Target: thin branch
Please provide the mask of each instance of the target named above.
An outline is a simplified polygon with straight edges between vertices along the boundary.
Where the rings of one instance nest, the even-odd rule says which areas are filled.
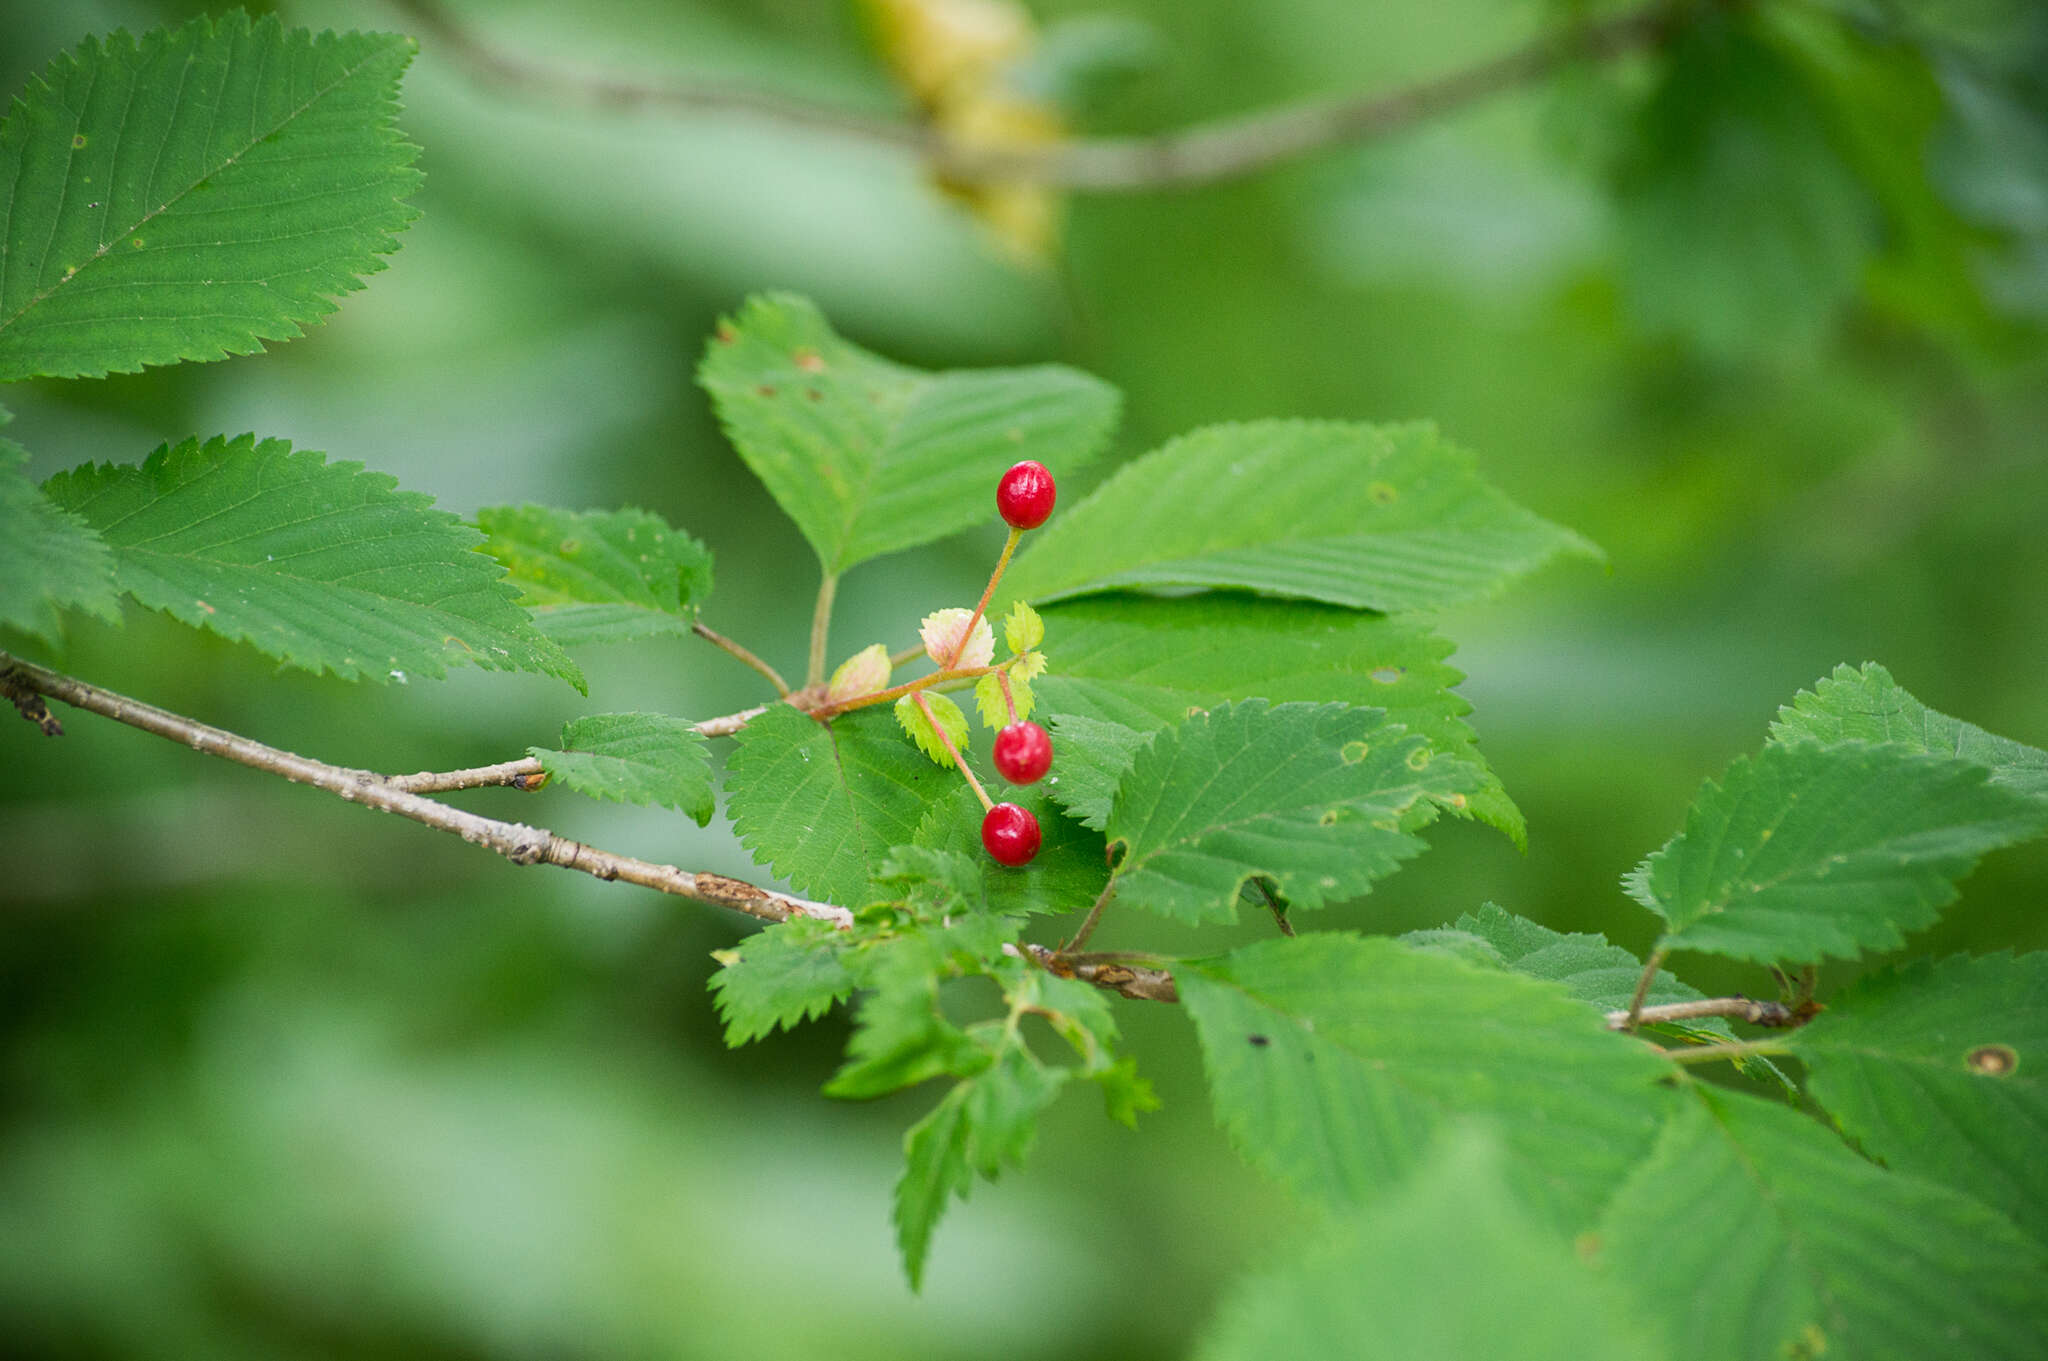
[[[1690,1047],[1660,1049],[1659,1054],[1681,1065],[1701,1064],[1726,1059],[1732,1060],[1754,1056],[1784,1055],[1792,1051],[1783,1040],[1763,1039],[1757,1040],[1728,1042]]]
[[[1149,1000],[1174,1003],[1179,1001],[1177,989],[1170,971],[1148,962],[1149,956],[1129,956],[1108,952],[1096,954],[1079,954],[1028,943],[1021,948],[1024,954],[1056,976],[1075,979],[1135,1000]]]
[[[409,775],[379,775],[368,771],[353,772],[378,780],[391,789],[418,794],[434,793],[485,787],[509,787],[524,791],[536,791],[546,783],[546,774],[537,758],[527,757],[482,767],[442,772],[425,771]]]
[[[1790,1028],[1800,1023],[1792,1009],[1777,1001],[1758,1001],[1739,996],[1732,996],[1650,1006],[1639,1006],[1635,1011],[1617,1010],[1606,1013],[1607,1028],[1611,1030],[1629,1030],[1636,1026],[1709,1017],[1724,1017],[1770,1028]]]
[[[1115,891],[1117,880],[1113,874],[1105,884],[1087,917],[1075,934],[1062,948],[1061,953],[1068,954],[1079,949],[1092,935]]]
[[[1653,950],[1646,962],[1633,993],[1628,1007],[1623,1014],[1624,1024],[1621,1028],[1632,1031],[1638,1023],[1643,1010],[1643,1004],[1666,955],[1666,950]]]
[[[815,687],[824,683],[830,619],[835,598],[838,576],[827,571],[822,577],[815,605],[810,635],[807,674],[807,685]]]
[[[825,720],[853,710],[892,702],[907,695],[965,680],[976,679],[1001,669],[993,666],[938,670],[905,683],[835,702],[818,702],[799,705],[818,719]]]
[[[849,927],[852,914],[845,908],[806,900],[714,874],[692,872],[602,850],[532,826],[481,817],[394,786],[387,777],[316,761],[219,729],[0,653],[0,691],[43,695],[184,744],[196,750],[324,790],[348,801],[402,816],[458,836],[521,865],[548,864],[736,910],[772,923],[803,915]]]
[[[762,675],[773,685],[779,697],[786,698],[791,694],[791,688],[774,668],[750,650],[733,640],[711,629],[700,621],[693,621],[692,630],[698,636],[712,643]]]
[[[1709,5],[1666,0],[1600,22],[1571,24],[1494,59],[1380,94],[1288,105],[1150,136],[1079,139],[1034,146],[1001,146],[952,139],[931,128],[729,86],[678,82],[646,85],[607,74],[560,70],[508,55],[484,42],[453,20],[436,0],[394,0],[414,21],[478,73],[500,84],[603,108],[681,113],[738,113],[899,148],[917,155],[931,172],[951,182],[1029,183],[1109,194],[1193,186],[1239,178],[1331,147],[1371,140],[1542,79],[1579,60],[1606,60],[1660,46],[1693,14]]]

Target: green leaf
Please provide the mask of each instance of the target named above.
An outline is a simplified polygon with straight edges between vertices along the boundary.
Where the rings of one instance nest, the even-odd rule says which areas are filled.
[[[1124,467],[1085,501],[1052,521],[1012,568],[1004,584],[1005,598],[1045,600],[1128,587],[1221,587],[1389,612],[1437,608],[1486,596],[1564,552],[1596,557],[1599,551],[1580,537],[1517,506],[1478,476],[1472,458],[1425,424],[1379,426],[1338,422],[1268,421],[1212,427],[1184,436]]]
[[[731,952],[720,952],[726,963],[710,980],[729,1046],[736,1047],[770,1034],[777,1026],[793,1029],[798,1023],[818,1018],[851,995],[855,982],[843,959],[856,938],[824,921],[800,917],[765,928],[744,940]]]
[[[1363,1204],[1412,1171],[1446,1122],[1471,1115],[1497,1120],[1508,1146],[1511,1183],[1550,1220],[1570,1229],[1588,1224],[1622,1174],[1650,1149],[1667,1097],[1657,1083],[1670,1069],[1638,1041],[1607,1031],[1597,1015],[1556,986],[1379,938],[1319,933],[1258,943],[1218,958],[1180,963],[1173,973],[1199,1036],[1218,1120],[1245,1159],[1316,1205]]]
[[[870,708],[838,716],[827,727],[788,705],[773,705],[742,728],[727,761],[728,810],[738,835],[757,860],[805,895],[853,907],[867,901],[872,879],[892,847],[911,844],[930,804],[961,784],[957,776],[938,770],[904,739],[891,718]]]
[[[1620,169],[1616,187],[1622,284],[1637,319],[1647,330],[1680,332],[1711,353],[1730,355],[1776,350],[1795,353],[1822,338],[1840,305],[1853,295],[1878,244],[1882,220],[1867,188],[1830,139],[1828,113],[1790,64],[1752,34],[1746,21],[1715,15],[1676,34],[1662,83],[1643,107],[1635,146]]]
[[[120,614],[111,553],[98,534],[81,519],[52,503],[25,475],[28,453],[9,440],[0,439],[0,627],[12,627],[53,645],[61,640],[61,611],[75,609],[109,622],[119,622]],[[0,424],[8,415],[0,410]]]
[[[1501,1143],[1477,1130],[1452,1138],[1382,1204],[1340,1220],[1330,1232],[1232,1289],[1197,1356],[1202,1361],[1323,1361],[1336,1356],[1499,1361],[1656,1361],[1665,1355],[1629,1300],[1579,1258],[1568,1242],[1536,1223],[1514,1196]]]
[[[2048,798],[2048,753],[1929,709],[1900,686],[1883,666],[1868,662],[1860,669],[1842,665],[1810,691],[1801,691],[1790,706],[1782,708],[1771,732],[1773,742],[1786,743],[1805,740],[1831,745],[1847,742],[1896,743],[1923,754],[1966,760],[1988,768],[1992,782],[2035,797]]]
[[[1864,1361],[2003,1361],[2038,1353],[2048,1330],[2048,1259],[2000,1213],[1953,1191],[1860,1160],[1819,1124],[1783,1105],[1696,1084],[1647,1159],[1622,1184],[1600,1227],[1603,1258],[1613,1275],[1662,1318],[1671,1352],[1680,1361],[1725,1361],[1729,1358],[1842,1356]]]
[[[1556,982],[1602,1014],[1628,1008],[1642,971],[1644,961],[1598,934],[1560,933],[1487,902],[1476,914],[1463,914],[1455,921],[1454,932],[1467,935],[1490,951],[1501,966],[1533,977]],[[1645,1027],[1649,1033],[1662,1033],[1693,1041],[1731,1040],[1737,1037],[1724,1019],[1709,1017]],[[1649,1006],[1699,1000],[1705,995],[1659,968],[1644,999]],[[1767,1057],[1743,1055],[1733,1060],[1738,1070],[1771,1085],[1791,1099],[1797,1090]]]
[[[318,322],[396,247],[394,236],[416,213],[403,203],[422,178],[395,124],[399,78],[416,48],[411,38],[390,34],[314,34],[234,13],[131,39],[124,33],[87,41],[32,80],[0,126],[0,381],[36,376],[96,376],[161,364],[250,353]]]
[[[479,510],[477,521],[487,538],[483,549],[502,562],[543,631],[565,646],[689,634],[712,584],[712,557],[702,543],[646,511],[574,512],[530,505]]]
[[[871,945],[857,960],[856,979],[865,990],[856,1012],[856,1028],[848,1044],[848,1059],[824,1088],[825,1094],[842,1099],[873,1099],[938,1076],[970,1076],[988,1066],[992,1055],[966,1032],[948,1020],[939,1007],[939,987],[948,949],[928,934],[919,932]]]
[[[1956,894],[1955,884],[1987,851],[2033,836],[2048,824],[2048,806],[1987,782],[1984,767],[1916,754],[1895,746],[1851,742],[1827,748],[1808,743],[1767,746],[1759,755],[1734,762],[1719,785],[1708,780],[1688,814],[1685,830],[1638,869],[1634,888],[1668,925],[1660,947],[1691,949],[1762,962],[1811,960],[1903,945],[1903,932],[1927,926]]]
[[[141,466],[88,464],[56,475],[43,488],[52,501],[94,526],[113,550],[117,585],[145,606],[254,647],[290,666],[357,679],[404,680],[410,672],[438,678],[453,664],[542,672],[584,688],[581,674],[559,647],[536,630],[495,560],[475,550],[481,536],[421,494],[398,491],[393,478],[275,441],[245,436],[159,447]]]
[[[1436,750],[1484,766],[1463,717],[1471,706],[1452,689],[1464,676],[1445,662],[1453,646],[1414,618],[1383,618],[1324,605],[1215,594],[1186,599],[1099,597],[1063,603],[1044,612],[1058,644],[1059,671],[1037,683],[1039,702],[1048,713],[1110,721],[1147,734],[1183,720],[1190,711],[1240,699],[1347,703],[1385,708],[1389,718],[1427,736]],[[1523,843],[1522,816],[1489,772],[1482,790],[1469,799],[1469,812]]]
[[[1265,876],[1296,910],[1357,896],[1425,847],[1413,830],[1434,815],[1435,805],[1479,787],[1479,769],[1454,758],[1434,754],[1425,738],[1386,721],[1382,710],[1247,700],[1199,714],[1139,750],[1121,784],[1105,830],[1112,847],[1125,846],[1117,871],[1119,900],[1188,922],[1234,920],[1238,889],[1253,876]]]
[[[1921,961],[1862,980],[1829,1002],[1827,1011],[1790,1037],[1794,1053],[1808,1064],[1810,1092],[1864,1150],[1893,1167],[1954,1188],[2007,1212],[2036,1242],[2048,1247],[2048,1046],[2048,953]]]
[[[564,750],[528,748],[549,776],[577,792],[604,800],[675,808],[689,815],[701,826],[708,824],[716,808],[706,743],[692,722],[667,715],[644,713],[591,715],[568,723],[563,732]]]
[[[993,1181],[1005,1165],[1020,1165],[1034,1140],[1038,1117],[1056,1096],[1073,1069],[1044,1067],[1018,1042],[999,1047],[986,1069],[956,1085],[930,1114],[905,1135],[906,1170],[896,1189],[895,1218],[907,1275],[913,1290],[920,1288],[932,1231],[953,1196],[967,1198],[974,1171]]]
[[[929,759],[943,769],[953,769],[955,751],[966,752],[970,729],[966,716],[957,703],[946,695],[919,692],[902,696],[893,706],[894,715],[903,731]],[[920,696],[929,708],[931,717],[918,702]],[[953,744],[948,750],[947,741]]]
[[[1068,714],[1054,717],[1050,731],[1055,745],[1057,771],[1046,779],[1047,794],[1085,826],[1100,831],[1106,827],[1118,785],[1138,752],[1154,734],[1117,723]]]
[[[995,487],[1004,469],[1022,458],[1034,458],[1063,478],[1100,454],[1117,420],[1118,396],[1107,384],[1066,367],[1052,366],[932,374],[893,363],[838,337],[812,303],[784,293],[751,298],[709,343],[698,373],[734,446],[813,546],[826,573],[836,575],[864,560],[915,546],[992,519]]]

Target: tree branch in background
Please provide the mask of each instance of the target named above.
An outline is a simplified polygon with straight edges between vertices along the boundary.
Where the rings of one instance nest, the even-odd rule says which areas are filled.
[[[764,676],[774,686],[779,697],[786,698],[791,694],[791,688],[774,668],[750,650],[733,640],[711,629],[700,621],[692,623],[692,629],[695,634],[713,644]]]
[[[919,157],[931,172],[955,183],[1029,183],[1100,194],[1195,186],[1238,178],[1335,146],[1368,141],[1546,78],[1578,60],[1604,60],[1659,47],[1695,13],[1710,6],[1661,2],[1599,22],[1571,24],[1489,61],[1390,91],[1348,99],[1303,102],[1148,136],[1073,139],[1041,145],[1008,147],[964,143],[923,126],[724,85],[681,82],[641,83],[604,73],[563,70],[506,54],[482,40],[451,17],[438,0],[392,0],[425,33],[483,77],[514,89],[609,109],[674,113],[735,113],[900,148]]]

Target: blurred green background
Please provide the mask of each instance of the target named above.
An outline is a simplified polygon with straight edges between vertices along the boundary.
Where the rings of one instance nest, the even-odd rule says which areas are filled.
[[[750,290],[806,291],[861,344],[928,367],[1063,360],[1107,377],[1128,396],[1113,465],[1199,423],[1252,416],[1433,417],[1518,500],[1604,544],[1611,568],[1556,567],[1495,602],[1446,617],[1484,748],[1530,818],[1529,852],[1461,824],[1382,890],[1317,925],[1434,926],[1485,901],[1641,949],[1654,933],[1616,879],[1676,828],[1699,781],[1759,744],[1776,707],[1839,662],[1882,661],[1927,704],[2038,745],[2048,734],[2048,10],[2028,2],[1778,4],[1700,15],[1664,54],[1580,68],[1388,137],[1214,188],[1069,199],[1063,239],[1040,264],[1019,264],[897,151],[741,116],[644,117],[571,108],[480,83],[430,39],[407,80],[405,123],[428,177],[401,251],[321,329],[268,355],[5,392],[39,476],[84,459],[137,461],[161,440],[254,430],[387,471],[459,512],[508,501],[651,508],[711,543],[720,580],[705,619],[799,673],[816,564],[717,432],[690,374],[710,325]],[[14,1354],[55,1357],[1155,1357],[1183,1355],[1223,1286],[1311,1222],[1237,1163],[1208,1119],[1191,1036],[1171,1007],[1123,1005],[1130,1046],[1167,1103],[1133,1136],[1076,1096],[1055,1109],[1027,1168],[950,1212],[921,1298],[903,1286],[887,1216],[902,1134],[928,1096],[850,1107],[816,1095],[845,1037],[840,1017],[736,1054],[723,1048],[703,983],[740,921],[634,890],[530,870],[85,715],[59,744],[0,727],[0,1330]],[[758,701],[756,677],[707,647],[669,643],[588,653],[589,701],[540,678],[477,674],[373,690],[307,677],[149,616],[78,627],[55,666],[205,720],[338,763],[401,771],[505,760],[579,713],[654,708],[702,718]],[[1075,54],[1151,56],[1087,112],[1091,132],[1156,130],[1299,98],[1379,89],[1506,51],[1567,12],[1534,2],[1043,0],[1029,8]],[[887,114],[905,102],[840,0],[466,4],[491,40],[549,61],[722,81]],[[914,617],[977,586],[999,540],[994,530],[860,568],[843,583],[833,653],[910,637]],[[760,877],[726,829],[543,794],[478,791],[455,801],[689,868]],[[1923,950],[2048,946],[2048,847],[1988,861]],[[0,88],[10,92],[83,34],[183,19],[204,5],[0,0]],[[372,2],[279,5],[294,24],[407,29],[403,14]],[[1101,945],[1186,947],[1154,922],[1111,919]],[[1767,990],[1751,970],[1680,958],[1700,987]]]

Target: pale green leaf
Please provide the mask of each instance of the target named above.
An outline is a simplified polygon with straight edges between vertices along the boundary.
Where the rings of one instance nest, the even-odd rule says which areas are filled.
[[[1037,648],[1044,642],[1045,626],[1039,613],[1025,600],[1017,600],[1004,618],[1004,633],[1006,644],[1013,655],[1021,655]]]
[[[1849,741],[1901,744],[1921,753],[1970,761],[1991,770],[1991,781],[2033,796],[2048,798],[2048,753],[1929,709],[1896,683],[1885,667],[1868,662],[1860,669],[1842,665],[1810,691],[1802,691],[1772,725],[1772,740],[1781,743],[1804,740],[1833,744]]]
[[[1577,1255],[1569,1242],[1535,1222],[1514,1196],[1500,1141],[1476,1130],[1445,1141],[1411,1180],[1370,1210],[1344,1216],[1328,1232],[1232,1289],[1197,1356],[1202,1361],[1325,1361],[1337,1357],[1417,1361],[1657,1361],[1665,1355],[1632,1303]]]
[[[0,627],[11,627],[55,645],[61,637],[61,612],[72,609],[114,623],[120,618],[111,553],[98,534],[79,517],[55,506],[24,474],[29,455],[14,443],[0,438]],[[8,416],[0,410],[0,425]]]
[[[1425,424],[1391,425],[1298,421],[1268,421],[1201,429],[1135,461],[1036,535],[1004,581],[1004,597],[1041,601],[1118,588],[1221,587],[1389,612],[1436,608],[1486,596],[1562,553],[1598,556],[1588,541],[1517,506],[1479,477],[1472,458]]]
[[[543,672],[583,686],[581,674],[559,647],[536,630],[496,561],[476,549],[482,536],[420,494],[399,491],[390,477],[272,440],[245,436],[159,447],[141,466],[88,464],[56,475],[43,488],[52,500],[94,526],[113,551],[117,585],[144,605],[188,623],[249,644],[288,665],[351,679],[406,680],[411,673],[440,678],[454,664]]]
[[[1927,926],[1956,894],[1955,884],[1987,851],[2031,837],[2048,825],[2048,806],[1988,782],[1985,767],[1918,754],[1897,746],[1850,742],[1828,747],[1804,743],[1771,746],[1732,765],[1720,783],[1707,782],[1689,811],[1684,831],[1646,861],[1634,885],[1668,924],[1662,945],[1760,961],[1809,961],[1901,946],[1905,932]]]
[[[803,894],[848,906],[864,904],[875,874],[893,846],[911,844],[931,803],[960,786],[959,776],[937,769],[906,741],[890,716],[869,709],[841,715],[827,727],[788,705],[773,705],[742,728],[726,763],[727,808],[738,834],[755,858]]]
[[[1506,1143],[1508,1181],[1547,1220],[1573,1230],[1590,1222],[1622,1174],[1649,1150],[1670,1095],[1658,1083],[1670,1069],[1639,1041],[1607,1031],[1597,1015],[1557,986],[1378,938],[1319,933],[1258,943],[1215,959],[1182,962],[1173,970],[1183,1002],[1199,1033],[1217,1118],[1243,1157],[1317,1206],[1369,1202],[1414,1170],[1441,1129],[1461,1116],[1496,1120]]]
[[[31,376],[85,376],[251,352],[318,322],[396,247],[394,236],[415,214],[403,201],[420,183],[412,148],[395,128],[399,78],[416,48],[411,38],[390,34],[319,34],[232,13],[144,35],[89,39],[33,79],[0,125],[0,381]]]
[[[956,702],[946,695],[920,692],[902,696],[893,707],[894,715],[903,731],[928,758],[943,769],[953,769],[955,752],[965,752],[968,746],[969,724],[965,714]]]
[[[1019,667],[1017,672],[1009,675],[1006,695],[1003,675],[995,672],[982,676],[976,683],[974,690],[975,704],[985,727],[998,730],[1012,723],[1029,720],[1036,705],[1036,698],[1032,683],[1022,675],[1024,668]]]
[[[689,634],[712,584],[712,557],[702,543],[650,513],[632,509],[609,512],[573,512],[529,505],[481,509],[476,520],[487,538],[483,549],[503,563],[542,630],[565,646],[628,640],[642,637]]]
[[[2048,1331],[2048,1258],[1997,1211],[1954,1191],[1864,1162],[1816,1122],[1785,1106],[1729,1091],[1696,1085],[1648,1158],[1621,1185],[1598,1233],[1605,1265],[1665,1326],[1667,1344],[1678,1361],[1772,1361],[1783,1356],[1855,1358],[1859,1361],[2005,1361],[2038,1354]]]
[[[843,959],[854,939],[850,933],[815,918],[797,917],[756,932],[734,949],[709,984],[724,1022],[726,1043],[734,1048],[772,1033],[778,1026],[789,1028],[821,1016],[851,995],[855,982]]]
[[[1790,1037],[1793,1050],[1808,1065],[1810,1093],[1865,1150],[1893,1168],[1956,1188],[2006,1212],[2039,1243],[2048,1246],[2048,1036],[2048,953],[1921,961],[1862,980],[1829,1001],[1826,1011]]]
[[[1117,871],[1118,900],[1189,922],[1234,920],[1238,889],[1253,876],[1264,877],[1298,911],[1357,896],[1425,847],[1414,829],[1444,803],[1478,788],[1482,773],[1469,763],[1433,753],[1425,737],[1386,721],[1383,710],[1249,700],[1197,714],[1179,727],[1166,729],[1138,752],[1122,780],[1105,829],[1113,850],[1123,844]]]
[[[1060,365],[930,374],[883,359],[837,336],[812,303],[789,294],[752,297],[709,343],[698,373],[734,446],[811,543],[827,573],[837,574],[866,559],[922,544],[996,518],[995,491],[1002,472],[1021,458],[1037,459],[1063,478],[1100,454],[1115,424],[1119,400],[1112,387]]]
[[[1065,602],[1044,612],[1057,644],[1059,670],[1037,684],[1039,701],[1047,713],[1111,721],[1147,734],[1183,720],[1190,711],[1240,699],[1329,702],[1384,707],[1391,719],[1427,736],[1437,750],[1483,766],[1470,728],[1461,720],[1471,706],[1452,689],[1464,676],[1445,662],[1453,646],[1414,618],[1388,618],[1316,604],[1211,594],[1189,599],[1102,597]],[[1468,812],[1523,842],[1524,820],[1490,772],[1481,791],[1470,798]]]
[[[529,748],[549,776],[577,792],[599,799],[676,808],[706,826],[716,808],[706,742],[690,721],[662,714],[621,713],[589,716],[570,722],[563,730],[564,750]]]

